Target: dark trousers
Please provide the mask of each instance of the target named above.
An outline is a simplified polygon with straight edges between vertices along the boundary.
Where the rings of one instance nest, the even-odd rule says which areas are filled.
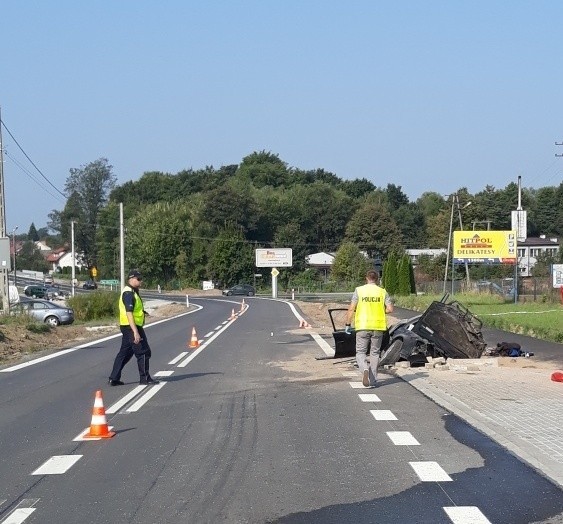
[[[118,353],[115,358],[113,368],[109,378],[118,382],[121,378],[121,374],[124,367],[135,354],[137,361],[140,380],[145,380],[150,377],[149,370],[149,362],[151,355],[151,350],[143,328],[139,326],[137,327],[141,340],[139,344],[134,344],[134,335],[132,329],[128,326],[120,326],[122,337],[121,346]]]

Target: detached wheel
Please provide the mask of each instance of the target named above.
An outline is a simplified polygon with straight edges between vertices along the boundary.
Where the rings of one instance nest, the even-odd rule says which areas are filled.
[[[391,365],[395,363],[399,359],[401,350],[403,345],[403,339],[395,339],[388,347],[387,349],[382,352],[379,360],[378,367],[386,365]]]
[[[60,323],[59,319],[55,316],[49,316],[45,319],[45,323],[56,328]]]

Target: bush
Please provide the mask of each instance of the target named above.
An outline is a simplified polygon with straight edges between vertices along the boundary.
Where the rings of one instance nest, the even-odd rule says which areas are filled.
[[[92,293],[76,295],[68,300],[68,304],[74,311],[76,320],[86,321],[103,319],[110,317],[117,318],[118,312],[118,302],[120,293],[116,291],[96,291]]]

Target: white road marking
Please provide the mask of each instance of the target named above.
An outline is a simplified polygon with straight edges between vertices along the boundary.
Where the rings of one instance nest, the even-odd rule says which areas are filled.
[[[153,386],[133,404],[128,408],[127,407],[126,412],[133,412],[137,411],[161,389],[167,384],[164,380],[159,384]]]
[[[211,331],[209,332],[206,334],[205,334],[203,338],[205,339],[206,338],[210,337],[214,332],[215,331]]]
[[[187,358],[177,365],[177,367],[185,367],[209,344],[214,340],[230,326],[235,320],[230,320],[232,321],[227,321],[223,327],[207,340],[195,351],[190,354]]]
[[[439,482],[452,481],[452,479],[437,462],[429,461],[424,462],[409,462],[409,463],[422,482]]]
[[[370,410],[370,412],[376,420],[380,421],[391,420],[398,420],[396,416],[389,410]]]
[[[188,352],[183,352],[179,354],[179,355],[169,362],[168,363],[169,365],[173,365],[175,364],[187,355],[188,355]]]
[[[115,413],[147,387],[146,385],[138,385],[131,391],[121,399],[119,400],[106,410],[106,414],[110,414]]]
[[[312,337],[317,343],[326,355],[332,357],[335,355],[335,350],[318,334],[314,332],[310,333]]]
[[[443,509],[454,524],[492,524],[476,506],[460,506],[458,507],[444,507]]]
[[[156,375],[153,376],[160,377],[166,377],[170,376],[175,372],[172,370],[168,370],[164,371],[160,371],[154,374]]]
[[[359,394],[359,397],[362,402],[381,402],[380,398],[375,394]]]
[[[71,348],[47,355],[42,357],[0,370],[0,373],[5,373],[15,371],[30,366],[41,363],[50,359],[57,358],[72,352],[89,347],[96,344],[122,336],[121,332],[116,334],[99,339]],[[203,307],[195,305],[197,309],[168,318],[151,323],[144,326],[145,330],[155,325],[175,319],[196,312]]]
[[[358,377],[358,373],[353,371],[346,371],[342,372],[342,375],[348,377],[354,378]]]
[[[23,507],[15,510],[4,520],[3,519],[2,524],[20,524],[24,522],[37,508]]]
[[[350,387],[354,389],[368,389],[363,386],[362,382],[349,382]]]
[[[420,443],[414,438],[410,432],[406,431],[390,431],[386,432],[389,437],[395,445],[420,445]]]
[[[215,331],[221,329],[222,325],[222,324],[218,326],[213,330]]]
[[[62,474],[69,470],[83,455],[63,455],[61,456],[54,456],[49,459],[41,466],[34,471],[31,475],[39,475]]]
[[[74,438],[73,441],[87,441],[102,440],[102,437],[92,437],[84,438],[86,434],[90,431],[90,427],[89,427],[85,429],[82,432]],[[112,431],[114,427],[112,426],[108,426],[108,431]]]

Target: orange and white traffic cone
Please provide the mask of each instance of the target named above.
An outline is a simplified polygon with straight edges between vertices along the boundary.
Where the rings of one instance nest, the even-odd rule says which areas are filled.
[[[91,423],[89,431],[84,434],[82,438],[86,439],[91,438],[93,439],[108,438],[112,437],[117,433],[110,431],[107,423],[101,390],[97,390],[95,396],[95,400],[92,415]]]
[[[244,311],[243,310],[245,306],[245,304],[244,297],[241,303],[240,311]]]
[[[302,319],[300,322],[300,328],[311,328],[311,325],[309,323]]]
[[[192,331],[191,339],[188,345],[189,348],[196,348],[200,346],[199,341],[196,333],[195,326],[194,328],[193,326]]]
[[[236,318],[236,314],[235,313],[234,308],[232,308],[232,312],[231,315],[228,320],[234,320]]]

